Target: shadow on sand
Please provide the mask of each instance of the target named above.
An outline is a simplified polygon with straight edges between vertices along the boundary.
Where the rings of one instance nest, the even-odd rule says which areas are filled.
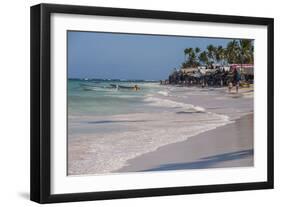
[[[253,156],[253,149],[248,149],[250,150],[245,150],[228,153],[221,154],[213,156],[205,157],[201,158],[199,161],[183,163],[175,163],[162,165],[158,167],[142,171],[142,172],[151,171],[161,171],[174,170],[193,169],[199,169],[210,168],[216,164],[220,163],[221,162],[236,160],[246,158],[252,156]]]

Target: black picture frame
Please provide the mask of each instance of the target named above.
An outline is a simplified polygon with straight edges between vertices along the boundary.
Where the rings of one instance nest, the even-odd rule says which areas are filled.
[[[30,155],[31,159],[30,190],[30,200],[40,203],[47,203],[62,202],[95,200],[158,196],[217,192],[250,190],[261,189],[271,189],[274,185],[274,149],[273,145],[274,121],[274,69],[273,71],[274,61],[274,20],[271,18],[219,15],[207,14],[160,11],[111,8],[48,4],[40,4],[31,7],[31,35],[30,39],[31,43],[31,139],[31,148]],[[51,194],[51,180],[50,173],[51,167],[50,152],[51,148],[50,137],[51,121],[50,106],[51,97],[50,82],[51,77],[50,70],[50,33],[51,31],[50,18],[51,13],[59,13],[124,17],[175,20],[214,23],[226,23],[256,25],[262,25],[267,26],[267,40],[268,44],[267,53],[268,63],[267,67],[268,79],[267,91],[268,95],[267,100],[267,119],[267,181],[263,182],[256,182],[229,184],[177,187],[113,191],[99,192],[91,192],[68,194]]]

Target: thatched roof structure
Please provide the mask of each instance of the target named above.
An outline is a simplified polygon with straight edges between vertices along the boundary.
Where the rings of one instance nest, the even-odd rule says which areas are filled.
[[[194,73],[198,71],[198,68],[184,68],[180,69],[181,72],[185,74],[192,73]]]

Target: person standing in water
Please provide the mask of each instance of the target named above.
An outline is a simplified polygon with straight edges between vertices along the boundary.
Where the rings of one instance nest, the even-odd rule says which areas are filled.
[[[136,86],[135,84],[134,89],[136,91],[138,91],[140,89],[137,84]]]

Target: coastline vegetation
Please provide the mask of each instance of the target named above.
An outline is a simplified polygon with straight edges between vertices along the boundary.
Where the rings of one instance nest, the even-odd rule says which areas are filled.
[[[215,46],[211,44],[207,46],[205,50],[202,50],[198,47],[193,48],[191,47],[184,49],[185,60],[181,65],[180,69],[174,69],[170,75],[168,80],[161,81],[161,84],[178,84],[187,86],[192,85],[201,85],[202,87],[211,86],[230,86],[228,87],[236,86],[237,92],[239,86],[252,84],[254,79],[254,44],[253,40],[242,39],[238,40],[232,40],[227,43],[226,47],[220,46],[222,45]]]
[[[207,66],[207,68],[211,68],[213,64],[225,65],[228,64],[254,64],[254,49],[253,40],[241,39],[243,40],[233,40],[229,42],[225,48],[222,46],[215,46],[211,44],[206,47],[206,50],[202,51],[199,47],[191,48],[187,48],[184,50],[185,58],[185,62],[182,63],[182,68],[193,67],[197,67],[203,65]]]

